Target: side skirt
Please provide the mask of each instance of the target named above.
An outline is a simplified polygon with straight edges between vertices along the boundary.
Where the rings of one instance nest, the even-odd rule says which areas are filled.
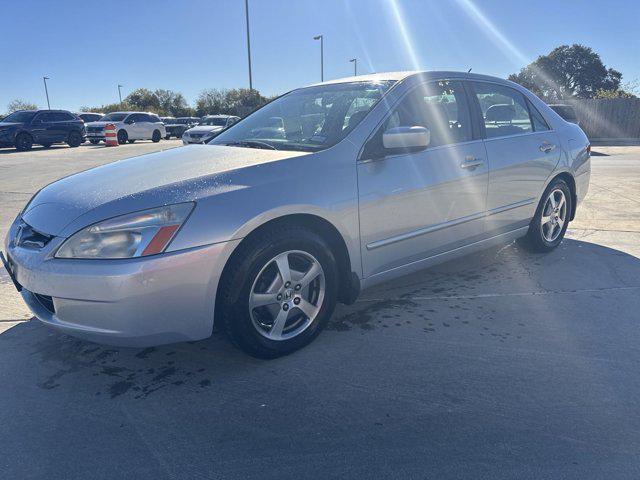
[[[506,243],[523,236],[527,233],[528,225],[514,230],[497,235],[460,247],[441,253],[398,267],[373,275],[362,280],[361,285],[362,290],[371,287],[380,283],[394,279],[462,256],[486,249],[492,246]]]

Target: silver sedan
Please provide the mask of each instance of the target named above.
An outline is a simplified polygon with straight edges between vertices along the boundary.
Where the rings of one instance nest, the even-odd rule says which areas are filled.
[[[565,121],[529,91],[509,81],[481,75],[451,72],[402,72],[338,80],[294,90],[239,121],[205,145],[193,145],[120,161],[71,176],[45,187],[32,198],[10,228],[5,244],[8,268],[26,303],[41,322],[71,335],[109,344],[144,346],[209,337],[217,321],[236,344],[251,355],[269,358],[289,353],[311,342],[327,323],[337,302],[353,303],[361,289],[488,246],[517,239],[528,248],[545,252],[557,247],[588,188],[590,172],[590,146],[581,128]]]

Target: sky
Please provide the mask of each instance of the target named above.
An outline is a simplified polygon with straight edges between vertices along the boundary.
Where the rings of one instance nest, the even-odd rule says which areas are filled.
[[[267,96],[320,81],[320,46],[313,36],[324,35],[324,80],[353,75],[353,65],[348,59],[358,58],[358,73],[404,70],[465,70],[505,77],[561,44],[581,43],[594,48],[607,66],[623,72],[623,82],[640,79],[640,1],[636,0],[534,0],[249,0],[253,86]],[[0,0],[0,112],[16,97],[46,107],[42,76],[47,75],[51,107],[76,110],[85,105],[92,106],[118,102],[117,84],[123,84],[123,96],[138,87],[178,90],[192,103],[202,89],[248,87],[248,76],[244,0],[111,0],[103,3],[95,0]]]

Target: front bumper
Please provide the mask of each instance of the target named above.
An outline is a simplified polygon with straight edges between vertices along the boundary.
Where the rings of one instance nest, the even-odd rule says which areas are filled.
[[[52,256],[64,239],[56,237],[41,250],[6,245],[17,282],[22,286],[21,294],[28,307],[41,322],[62,332],[91,341],[113,345],[141,347],[182,341],[204,339],[212,334],[216,292],[222,269],[234,242],[226,242],[141,258],[117,260],[81,260],[57,259]],[[11,229],[8,238],[13,238]]]
[[[203,137],[198,138],[188,137],[187,137],[183,135],[182,140],[184,145],[193,144],[203,144],[204,142]]]

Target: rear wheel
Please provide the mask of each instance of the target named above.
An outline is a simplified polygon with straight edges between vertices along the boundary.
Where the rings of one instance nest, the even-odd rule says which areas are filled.
[[[42,146],[46,149],[50,148],[52,144],[53,143],[43,143]]]
[[[155,130],[153,133],[152,137],[152,141],[155,143],[158,143],[161,139],[161,134],[159,130]]]
[[[165,137],[165,140],[170,140],[171,136],[172,135],[167,134]]]
[[[128,142],[128,135],[126,131],[124,130],[119,130],[117,134],[117,139],[119,144],[122,145]]]
[[[33,145],[33,140],[30,134],[24,133],[20,133],[15,140],[15,147],[17,151],[27,151],[31,149]]]
[[[96,145],[100,143],[100,141],[95,139],[90,139],[89,141],[91,144]]]
[[[135,139],[130,139],[129,138],[128,143],[131,144],[135,143]]]
[[[71,131],[73,132],[70,132],[67,140],[67,144],[71,147],[74,148],[80,146],[82,143],[82,136],[79,132],[75,131]]]
[[[557,247],[562,241],[568,226],[572,210],[572,201],[571,190],[563,179],[555,179],[547,188],[542,196],[534,217],[531,222],[526,236],[519,242],[528,249],[535,252],[548,252]]]
[[[221,287],[218,310],[227,333],[233,343],[250,355],[261,358],[273,358],[288,354],[310,343],[323,329],[335,308],[337,292],[337,272],[335,259],[328,245],[320,236],[304,228],[291,226],[277,229],[270,229],[240,248],[231,261]]]

